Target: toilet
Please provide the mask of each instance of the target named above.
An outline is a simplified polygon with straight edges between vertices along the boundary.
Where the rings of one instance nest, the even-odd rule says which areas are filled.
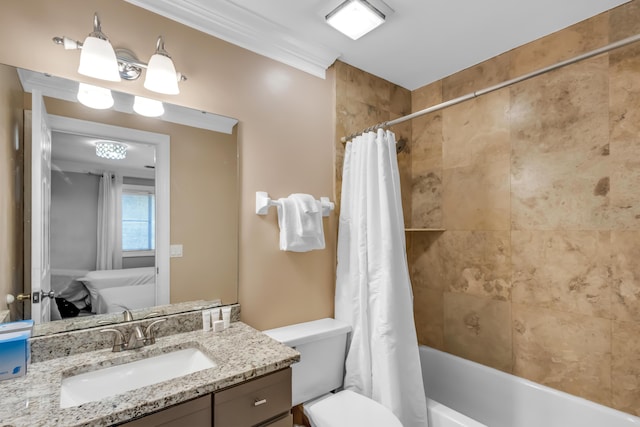
[[[352,330],[349,324],[333,319],[327,318],[264,331],[270,337],[288,346],[295,348],[301,355],[300,361],[292,366],[292,406],[303,404],[304,412],[313,427],[402,427],[401,423],[389,409],[369,398],[348,390],[337,391],[343,384],[347,334]]]

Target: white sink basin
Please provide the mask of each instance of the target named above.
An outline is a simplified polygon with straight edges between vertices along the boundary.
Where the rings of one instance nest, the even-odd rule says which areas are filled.
[[[176,378],[202,370],[218,366],[198,349],[189,348],[124,364],[101,369],[62,379],[60,405],[62,409],[101,399],[128,391]]]

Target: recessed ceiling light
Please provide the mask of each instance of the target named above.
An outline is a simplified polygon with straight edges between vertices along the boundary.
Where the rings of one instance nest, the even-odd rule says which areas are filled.
[[[365,0],[347,0],[331,12],[325,18],[327,23],[342,33],[354,40],[356,40],[381,25],[385,20],[385,15]]]

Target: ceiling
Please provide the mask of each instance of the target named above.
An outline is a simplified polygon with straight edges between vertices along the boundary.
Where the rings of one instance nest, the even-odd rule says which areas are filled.
[[[100,174],[105,171],[117,172],[128,176],[153,179],[155,175],[154,167],[155,163],[155,148],[151,145],[128,141],[119,141],[127,145],[127,154],[124,160],[113,160],[97,157],[95,144],[100,138],[85,135],[71,134],[52,131],[52,168],[59,171]]]
[[[325,70],[337,59],[408,89],[413,90],[502,53],[627,2],[629,0],[433,0],[368,0],[388,17],[381,27],[355,41],[339,33],[324,22],[324,17],[344,0],[126,0],[129,2],[239,46],[321,77],[325,77]]]

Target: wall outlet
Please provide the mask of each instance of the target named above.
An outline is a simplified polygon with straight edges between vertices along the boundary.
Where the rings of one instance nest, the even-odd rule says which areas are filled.
[[[170,257],[182,257],[183,255],[183,245],[181,244],[176,244],[174,245],[170,245]]]

